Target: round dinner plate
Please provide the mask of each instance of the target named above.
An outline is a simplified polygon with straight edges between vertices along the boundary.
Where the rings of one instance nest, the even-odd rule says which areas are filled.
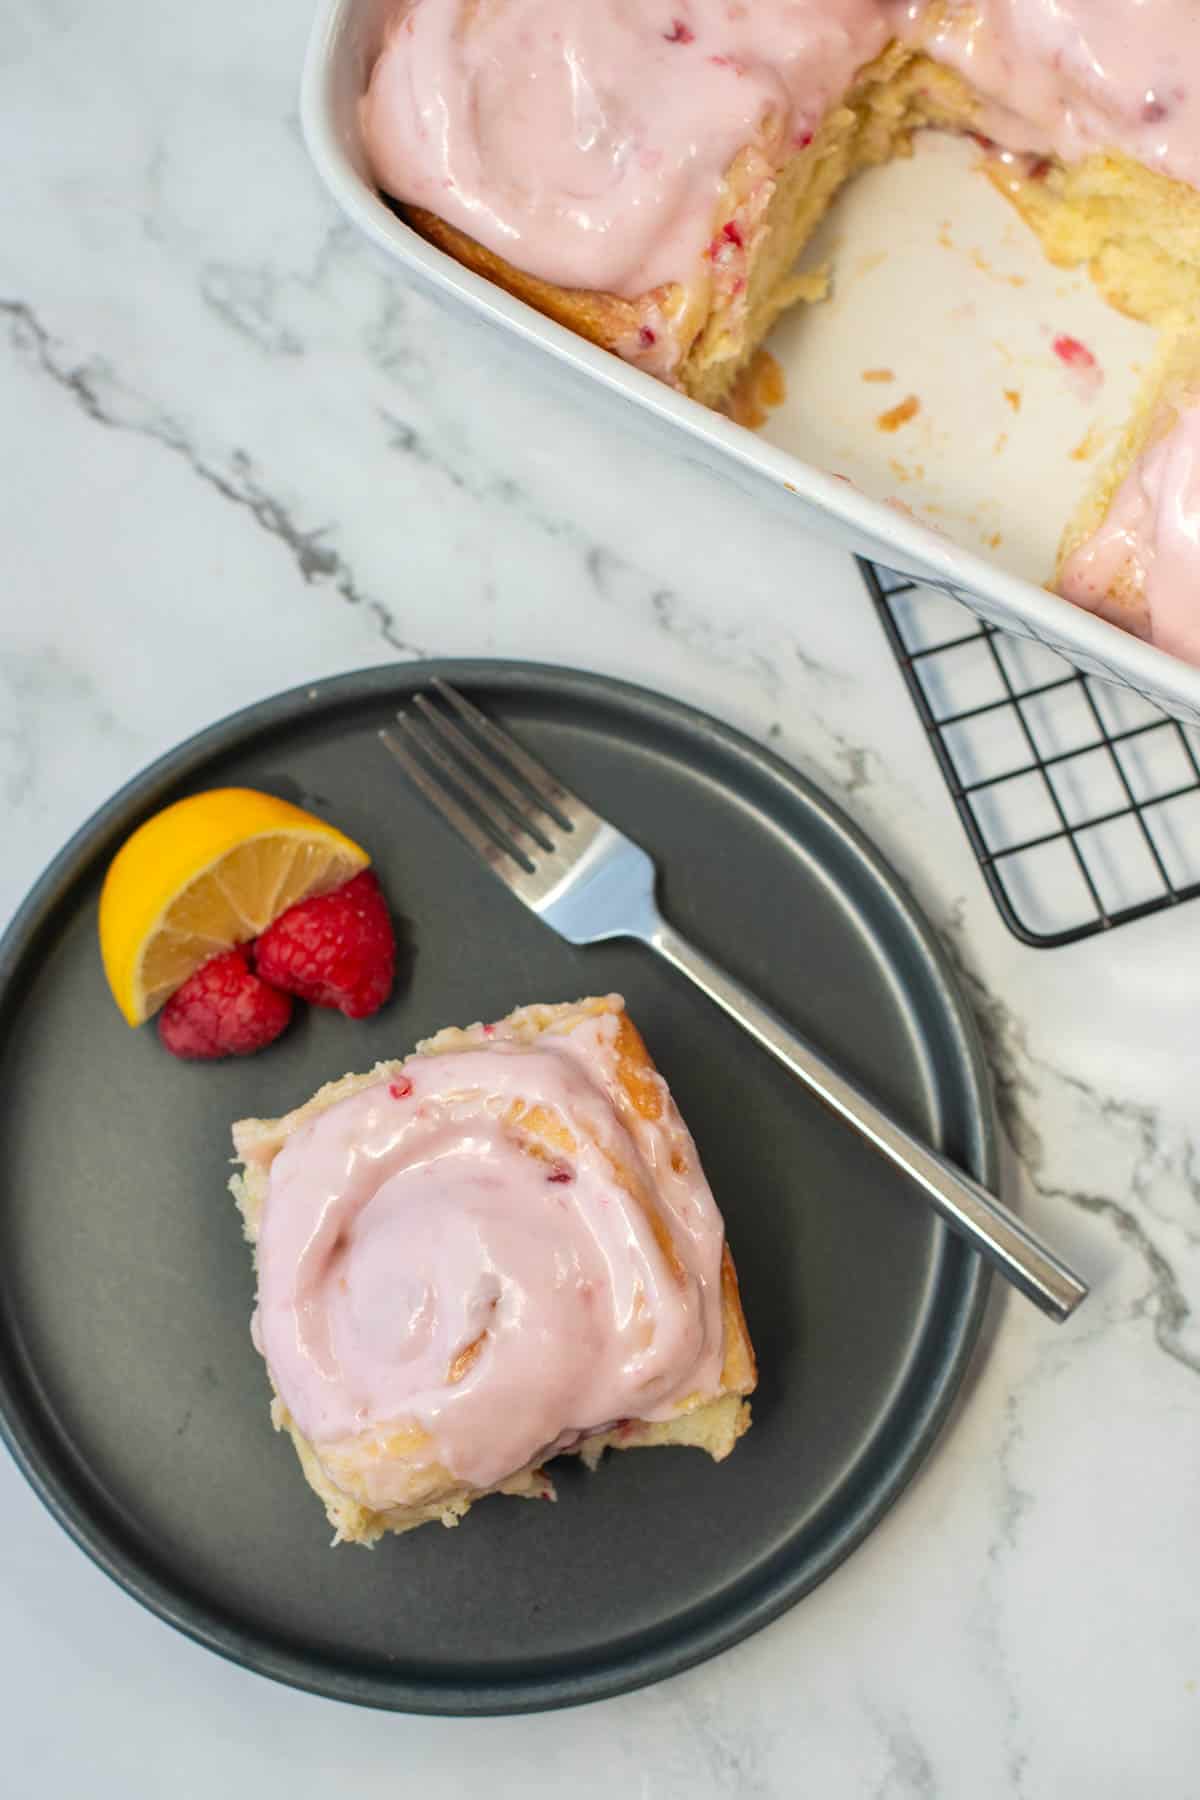
[[[975,1341],[987,1284],[982,1265],[882,1161],[674,971],[632,942],[573,949],[515,902],[409,785],[374,735],[435,674],[449,678],[657,859],[666,916],[875,1092],[905,1122],[990,1185],[997,1174],[993,1103],[974,1025],[936,940],[898,880],[848,820],[797,773],[737,733],[663,697],[585,673],[511,662],[392,664],[282,694],[215,725],[142,773],[86,825],[37,884],[0,945],[0,1076],[6,1101],[0,1162],[0,1418],[10,1448],[39,1494],[84,1549],[137,1599],[203,1644],[269,1676],[343,1700],[436,1714],[494,1713],[572,1704],[632,1688],[692,1665],[753,1632],[808,1592],[864,1538],[909,1479],[943,1422]],[[366,1551],[330,1547],[330,1530],[286,1439],[269,1427],[267,1377],[248,1335],[254,1275],[227,1184],[232,1119],[284,1112],[331,1078],[405,1051],[440,1025],[500,1016],[517,1004],[620,991],[689,1122],[728,1229],[760,1372],[752,1429],[723,1465],[679,1448],[610,1454],[595,1475],[561,1458],[556,1506],[489,1498],[453,1533],[431,1525]],[[304,1008],[283,1040],[257,1058],[184,1065],[123,1023],[106,989],[95,936],[99,883],[118,844],[147,814],[191,790],[228,784],[258,786],[323,813],[370,849],[397,918],[402,960],[395,999],[366,1023]]]

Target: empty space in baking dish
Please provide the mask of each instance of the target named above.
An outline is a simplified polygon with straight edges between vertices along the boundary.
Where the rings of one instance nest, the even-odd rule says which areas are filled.
[[[349,218],[380,251],[451,308],[462,307],[544,353],[546,380],[555,362],[593,390],[594,407],[625,412],[630,430],[786,515],[805,530],[965,601],[981,618],[1057,649],[1081,670],[1131,686],[1174,715],[1200,725],[1200,672],[1044,590],[1060,530],[1137,395],[1137,364],[1151,360],[1154,334],[1118,318],[1088,288],[1086,277],[1049,268],[1033,236],[986,180],[975,143],[930,137],[911,161],[862,177],[842,198],[809,263],[818,262],[836,239],[844,283],[834,300],[783,321],[774,339],[792,377],[792,398],[762,433],[741,428],[549,319],[427,243],[382,202],[366,172],[358,128],[357,104],[392,0],[319,0],[300,94],[304,137],[318,171]],[[1019,413],[998,382],[987,383],[986,408],[974,407],[964,382],[973,352],[998,340],[1017,366]],[[1088,384],[1069,374],[1052,350],[1058,336],[1074,336],[1099,358],[1103,380]],[[847,304],[867,279],[874,290],[871,333],[856,329]],[[913,455],[922,421],[954,432],[935,457]],[[879,431],[877,417],[903,403],[912,392],[922,409],[891,433]],[[922,378],[900,391],[904,345]],[[891,367],[895,383],[862,383],[863,369]],[[1016,438],[1000,407],[1024,424]],[[938,321],[959,308],[950,332]],[[858,485],[827,478],[831,468]],[[860,387],[888,397],[863,400]]]
[[[1042,584],[1052,575],[1059,536],[1129,420],[1154,354],[1155,333],[1109,308],[1082,271],[1064,271],[1048,263],[1037,238],[983,173],[981,149],[969,139],[924,132],[910,157],[864,173],[843,192],[804,258],[805,269],[828,264],[833,280],[829,299],[786,315],[768,341],[786,376],[786,398],[761,431],[766,440],[821,468],[846,476],[872,498],[899,500],[919,518],[1009,571]]]

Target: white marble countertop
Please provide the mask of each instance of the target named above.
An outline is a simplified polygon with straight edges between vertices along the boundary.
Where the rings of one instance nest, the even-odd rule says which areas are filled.
[[[196,1648],[129,1601],[69,1543],[0,1453],[0,1689],[4,1692],[6,1794],[127,1796],[383,1794],[640,1796],[1190,1796],[1200,1780],[1200,1427],[1200,1170],[1196,1142],[1197,906],[1050,954],[1019,946],[988,899],[852,566],[703,473],[591,415],[534,364],[398,284],[344,228],[309,170],[296,126],[295,89],[307,23],[304,6],[176,8],[47,0],[0,20],[0,125],[7,201],[0,257],[3,604],[0,614],[0,923],[65,837],[127,776],[183,735],[237,706],[300,680],[416,652],[487,653],[572,662],[661,687],[767,739],[842,800],[910,880],[959,959],[986,1033],[1027,1212],[1096,1283],[1078,1320],[1058,1332],[1026,1306],[997,1298],[964,1400],[923,1472],[852,1560],[794,1612],[730,1654],[656,1689],[568,1714],[464,1724],[361,1713],[275,1687]]]

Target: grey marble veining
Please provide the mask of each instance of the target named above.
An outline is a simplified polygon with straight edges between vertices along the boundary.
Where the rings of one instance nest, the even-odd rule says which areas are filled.
[[[468,1724],[362,1715],[270,1686],[203,1653],[139,1610],[84,1561],[0,1458],[0,1654],[13,1800],[52,1793],[285,1796],[497,1793],[674,1800],[699,1796],[1072,1797],[1193,1794],[1200,1765],[1200,1609],[1195,1514],[1200,1481],[1200,1160],[1196,1134],[1196,906],[1058,953],[1030,952],[1008,937],[990,905],[853,569],[688,461],[668,456],[528,356],[399,284],[334,214],[305,163],[294,111],[305,11],[275,3],[172,11],[130,0],[102,9],[49,0],[0,19],[0,139],[6,150],[6,228],[0,240],[0,516],[7,596],[0,609],[0,918],[6,917],[59,843],[129,774],[189,731],[280,687],[396,656],[491,653],[581,664],[664,688],[746,729],[836,793],[899,868],[941,930],[972,996],[1002,1099],[1011,1175],[1028,1215],[1095,1279],[1093,1300],[1062,1332],[1000,1295],[952,1422],[911,1489],[852,1560],[792,1614],[718,1661],[653,1690],[572,1714]]]

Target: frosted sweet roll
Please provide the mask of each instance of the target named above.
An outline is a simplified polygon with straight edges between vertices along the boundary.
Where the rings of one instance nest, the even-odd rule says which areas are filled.
[[[435,1519],[453,1525],[477,1498],[492,1492],[553,1498],[545,1461],[571,1450],[594,1462],[607,1445],[693,1444],[722,1459],[747,1427],[755,1367],[722,1222],[686,1126],[617,997],[522,1010],[496,1025],[444,1031],[408,1058],[332,1084],[285,1119],[241,1121],[233,1133],[242,1171],[232,1182],[256,1256],[259,1298],[252,1331],[275,1389],[273,1419],[293,1437],[306,1477],[324,1502],[338,1540],[367,1541]]]

